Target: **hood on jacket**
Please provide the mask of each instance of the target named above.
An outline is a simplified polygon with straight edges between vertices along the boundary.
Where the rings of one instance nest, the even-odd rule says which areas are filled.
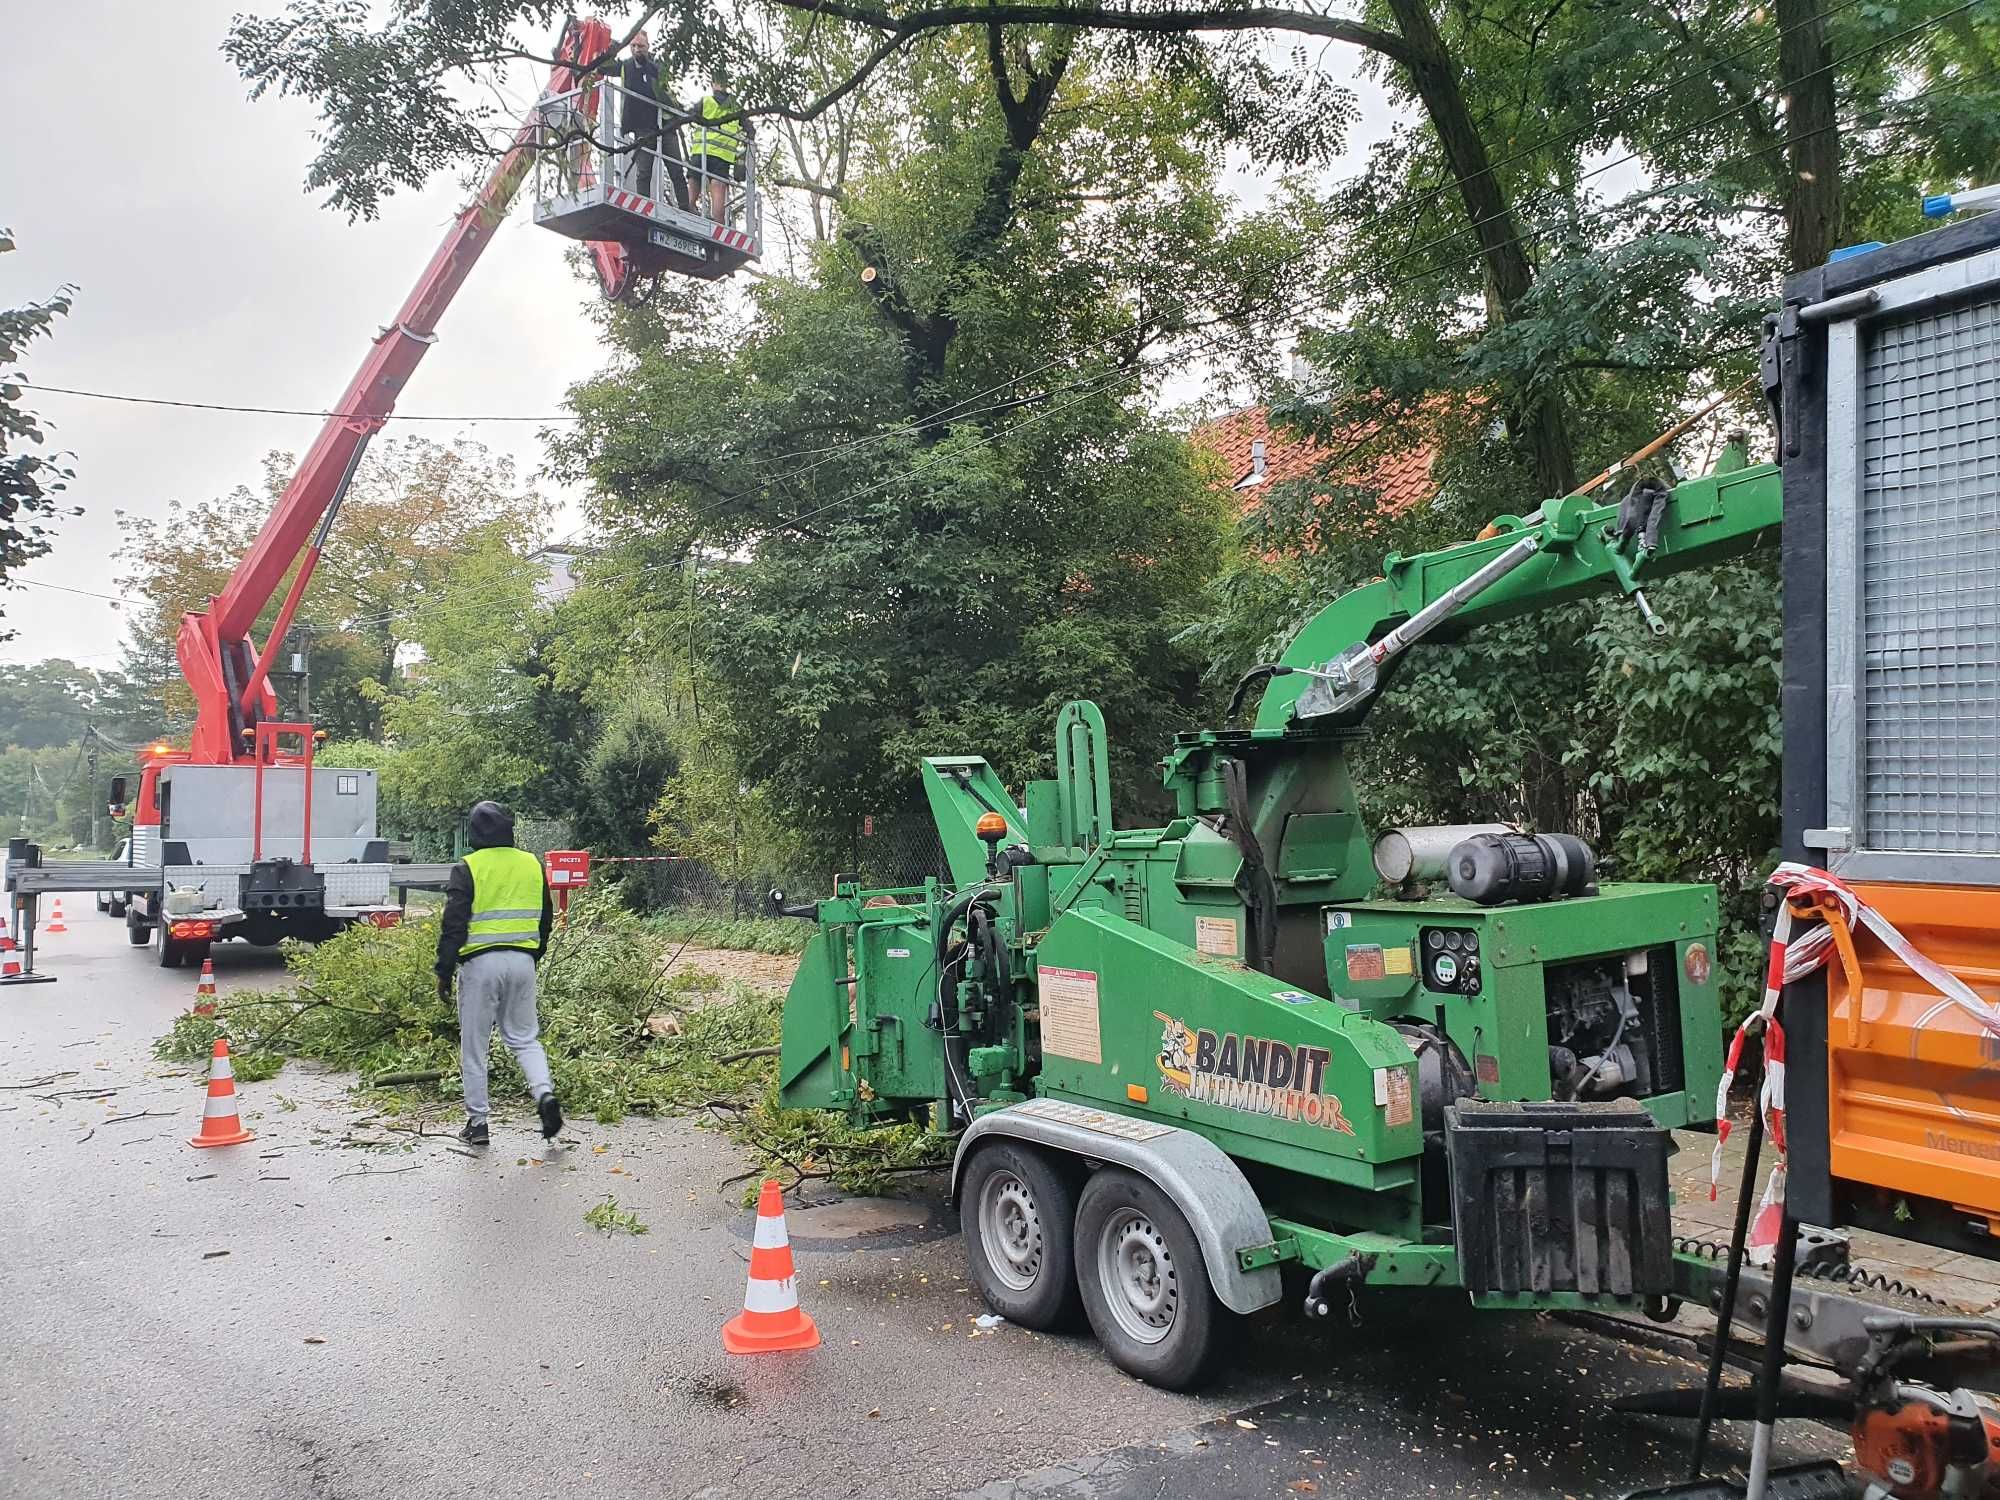
[[[468,820],[468,840],[471,848],[510,847],[514,842],[514,818],[509,808],[497,802],[488,800],[477,803],[471,810]]]

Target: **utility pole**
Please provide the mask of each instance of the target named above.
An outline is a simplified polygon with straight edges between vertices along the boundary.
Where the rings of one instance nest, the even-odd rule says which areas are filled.
[[[87,793],[91,798],[90,848],[94,851],[102,849],[102,809],[107,805],[102,798],[98,777],[99,761],[98,756],[99,742],[93,723],[87,720],[85,727]]]

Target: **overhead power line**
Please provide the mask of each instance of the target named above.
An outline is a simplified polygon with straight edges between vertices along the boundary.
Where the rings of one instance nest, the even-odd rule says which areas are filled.
[[[328,410],[267,407],[155,397],[87,390],[16,380],[12,384],[36,391],[110,402],[229,413],[305,417],[323,420],[348,415]],[[495,414],[485,415],[418,414],[392,413],[382,420],[407,422],[456,423],[529,423],[574,422],[582,419],[575,413],[552,415]]]

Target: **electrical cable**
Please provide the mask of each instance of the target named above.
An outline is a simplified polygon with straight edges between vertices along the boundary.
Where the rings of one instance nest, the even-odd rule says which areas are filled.
[[[1584,121],[1488,162],[1485,174],[1554,145],[1566,143],[1622,117],[1644,102],[1765,44],[1760,38],[1651,87],[1647,94],[1621,101]],[[324,420],[347,414],[322,409],[270,407],[152,397],[41,384],[19,379],[13,382],[27,389],[113,402],[232,413],[308,417]],[[1013,376],[921,420],[842,444],[749,460],[755,464],[782,462],[794,458],[841,452],[957,419],[954,413],[974,401],[1028,380],[1062,362],[1054,358],[1022,374]],[[548,415],[391,413],[383,421],[483,423],[583,422],[583,415],[573,412]],[[1809,78],[1960,15],[1982,1],[1968,0],[1963,4],[1801,76]],[[1456,182],[1444,184],[1376,216],[1366,228],[1396,215],[1407,217],[1452,190]],[[1699,121],[1660,144],[1665,146],[1738,112],[1748,103],[1771,97],[1776,85]],[[1802,25],[1820,23],[1862,1],[1842,0],[1833,8],[1774,33],[1778,42]],[[1577,182],[1640,157],[1635,151],[1582,175]],[[1501,212],[1455,230],[1445,239],[1454,238],[1508,215]],[[1361,185],[1366,174],[1357,174],[1328,189]],[[1178,310],[1187,312],[1192,304],[1181,303]]]
[[[322,420],[344,417],[349,414],[328,410],[268,407],[173,399],[97,391],[38,383],[16,378],[11,383],[28,390],[110,402],[231,413],[318,418]],[[573,412],[556,415],[496,414],[472,415],[392,413],[378,420],[386,421],[445,423],[537,423],[582,421],[582,415]]]
[[[1928,21],[1917,24],[1882,40],[1851,52],[1827,67],[1831,68],[1869,54],[1900,41],[1906,41],[1925,30],[1970,9],[1983,0],[1966,0],[1963,4]],[[1836,121],[1814,132],[1719,160],[1711,169],[1753,159],[1776,150],[1787,149],[1797,141],[1831,129],[1868,130],[1895,128],[1891,122],[1881,122],[1874,125],[1862,125],[1856,119]],[[809,511],[773,522],[773,528],[781,529],[804,521],[905,478],[914,477],[923,470],[919,469],[902,476],[893,476]],[[1633,204],[1664,196],[1694,184],[1702,179],[1689,179],[1659,187],[1588,212],[1582,216],[1585,220],[1600,219],[1630,208]],[[1905,108],[1924,99],[1953,94],[1992,75],[1990,71],[1965,78],[1950,80],[1899,100],[1890,101],[1884,108]],[[1409,286],[1485,254],[1490,247],[1480,246],[1447,262],[1392,283],[1382,290],[1387,293]],[[1383,269],[1390,269],[1432,248],[1460,237],[1469,230],[1478,227],[1500,216],[1496,216],[1460,228],[1397,256]],[[1575,225],[1578,216],[1565,215],[1558,219],[1531,223],[1509,238],[1509,243],[1519,243],[1530,231]],[[599,582],[614,582],[656,571],[662,567],[677,567],[685,565],[680,559],[669,563],[646,565],[622,574],[605,575]],[[747,496],[745,492],[722,498],[690,513],[690,519],[699,518]],[[1634,152],[1585,173],[1578,181],[1593,177],[1638,157],[1640,153]],[[1700,122],[1680,134],[1687,135],[1721,117],[1717,115]],[[397,613],[371,623],[383,623],[387,620],[413,618],[411,614]],[[1358,283],[1361,277],[1350,278],[1350,285]],[[1099,390],[1112,381],[1108,379],[1098,385]],[[1054,413],[1043,413],[1030,421]],[[791,476],[777,476],[780,481]]]
[[[1914,25],[1865,47],[1857,49],[1805,76],[1809,77],[1841,66],[1858,58],[1911,38],[1973,8],[1981,0],[1967,0],[1953,10]],[[1034,370],[1012,378],[967,398],[923,422],[905,425],[904,429],[892,429],[849,444],[833,445],[833,451],[840,452],[900,435],[903,430],[913,433],[940,422],[952,420],[950,413],[964,406],[966,401],[976,401],[982,396],[992,394],[1028,378],[1050,367],[1056,361],[1048,361]],[[811,510],[772,523],[779,529],[794,525],[895,483],[918,475],[934,465],[927,465],[901,475],[893,476]],[[1390,269],[1415,257],[1507,215],[1497,214],[1461,227],[1398,256],[1382,269]],[[1385,291],[1393,291],[1449,269],[1488,252],[1492,247],[1482,245],[1466,255],[1461,255],[1442,265],[1428,268],[1414,276],[1391,284]],[[409,611],[392,612],[379,617],[351,622],[351,628],[363,628],[367,626],[424,617],[423,607],[419,606]],[[1613,212],[1629,207],[1634,203],[1665,195],[1691,184],[1683,182],[1652,190],[1646,194],[1624,200],[1616,205],[1608,205],[1597,213]],[[1739,104],[1696,123],[1652,148],[1655,152],[1743,107]],[[646,565],[622,574],[607,575],[598,581],[613,582],[654,572],[663,567],[680,567],[686,565],[684,559],[677,559],[672,562]],[[745,491],[722,498],[690,513],[690,519],[697,519],[747,497],[751,492]],[[1780,143],[1719,161],[1717,167],[1767,154],[1772,150],[1785,148],[1806,137],[1796,137]],[[1642,153],[1635,151],[1591,170],[1576,180],[1582,181],[1641,157]],[[1891,102],[1891,106],[1906,106],[1927,97],[1957,91],[1952,87],[1942,84],[1905,99]],[[1530,230],[1558,227],[1560,223],[1574,223],[1574,216],[1567,216],[1556,224],[1545,221],[1527,226],[1524,230],[1513,235],[1504,243],[1519,243]],[[828,460],[824,459],[789,474],[776,476],[772,482],[781,483],[787,479],[808,475]],[[1041,413],[1005,431],[1009,432],[1077,404],[1086,397],[1051,411]],[[1094,395],[1114,381],[1108,377],[1096,385],[1089,393]],[[993,441],[1007,433],[989,435],[979,440],[980,445]],[[1869,129],[1888,128],[1882,125],[1863,127],[1847,122],[1850,129],[1864,128]],[[1960,85],[1978,81],[1980,74],[1971,79],[1959,81]],[[996,404],[1000,406],[1026,404],[1018,401]],[[788,456],[804,456],[804,453],[821,452],[826,450],[804,450],[803,453]],[[1838,128],[1842,121],[1820,129]],[[1358,283],[1361,277],[1350,278],[1350,285]],[[579,533],[567,540],[574,541],[583,534]],[[1183,303],[1180,310],[1186,311],[1190,305]],[[770,460],[753,460],[753,462],[779,461],[775,458]],[[1088,352],[1091,346],[1087,346],[1081,352]],[[43,587],[58,587],[50,584]],[[462,601],[469,605],[472,601]]]

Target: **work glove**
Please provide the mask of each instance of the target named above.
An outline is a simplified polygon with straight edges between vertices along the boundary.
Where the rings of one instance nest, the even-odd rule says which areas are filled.
[[[443,976],[439,976],[436,982],[439,1001],[448,1005],[452,1002],[452,982],[450,978]]]

